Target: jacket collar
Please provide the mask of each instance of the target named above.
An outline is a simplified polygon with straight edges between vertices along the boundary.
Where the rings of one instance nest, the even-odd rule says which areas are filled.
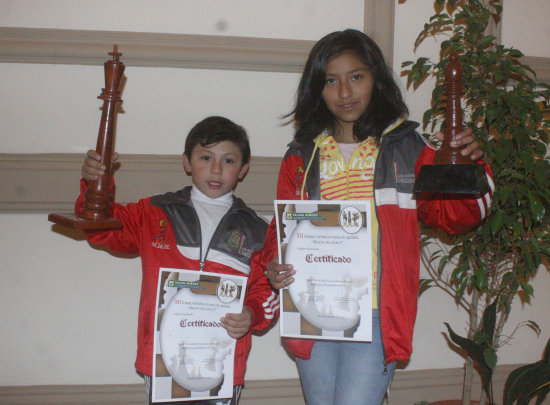
[[[152,205],[158,206],[179,204],[188,205],[192,205],[191,200],[191,190],[192,186],[188,186],[175,192],[170,192],[163,194],[152,196],[151,201]],[[249,209],[242,200],[234,195],[232,195],[233,201],[231,209],[238,210],[244,210]]]
[[[294,142],[290,145],[298,149],[303,159],[304,169],[304,177],[303,184],[299,198],[303,199],[307,191],[308,199],[320,199],[319,161],[318,145],[320,141],[326,138],[321,135],[306,144]],[[398,142],[419,126],[417,122],[409,121],[404,117],[398,119],[386,128],[381,138],[380,149],[386,145]]]
[[[408,135],[408,134],[416,129],[420,124],[416,122],[404,119],[402,119],[391,125],[385,130],[381,139],[381,144],[391,142],[391,143],[400,141],[403,137]]]

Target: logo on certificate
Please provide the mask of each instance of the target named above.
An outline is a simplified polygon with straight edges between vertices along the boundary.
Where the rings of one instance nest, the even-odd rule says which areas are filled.
[[[341,227],[346,233],[353,234],[359,232],[363,226],[364,219],[362,214],[360,210],[352,206],[348,206],[340,211],[339,219],[339,223]]]
[[[238,288],[237,284],[232,280],[223,280],[218,284],[217,291],[217,295],[220,301],[224,303],[229,303],[233,301],[237,298]]]

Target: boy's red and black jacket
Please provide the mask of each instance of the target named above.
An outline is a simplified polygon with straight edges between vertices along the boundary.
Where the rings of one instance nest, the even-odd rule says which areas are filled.
[[[190,186],[179,191],[146,198],[127,205],[113,204],[112,216],[121,220],[123,227],[117,230],[86,232],[86,236],[91,243],[102,245],[115,252],[140,254],[142,262],[142,281],[139,312],[136,369],[143,374],[151,375],[152,371],[155,308],[159,271],[160,267],[201,271],[201,238],[199,221],[190,198]],[[261,330],[269,326],[278,307],[278,299],[259,265],[257,256],[264,244],[267,227],[266,221],[245,205],[242,200],[234,197],[232,206],[220,222],[212,238],[203,267],[203,271],[248,276],[247,287],[244,304],[252,310],[254,317],[251,330]],[[248,353],[251,345],[251,332],[237,340],[234,373],[234,385],[243,385]],[[81,180],[81,194],[76,203],[75,213],[81,212],[87,183]]]
[[[379,238],[381,252],[379,258],[379,305],[382,333],[387,362],[408,360],[412,352],[412,341],[417,308],[417,298],[419,282],[420,250],[418,219],[427,225],[441,229],[451,234],[462,233],[474,227],[486,216],[494,186],[490,169],[483,161],[491,190],[485,195],[478,198],[456,199],[434,198],[418,200],[413,193],[414,180],[421,166],[434,163],[435,151],[415,130],[419,124],[409,121],[404,121],[382,136],[375,166],[374,189],[376,209],[380,229]],[[277,198],[282,200],[305,199],[319,199],[320,193],[319,158],[314,141],[304,143],[292,142],[281,164],[278,181]],[[284,338],[283,343],[295,356],[308,359],[315,340]],[[262,254],[262,259],[265,264],[277,255],[276,224],[272,221],[268,233],[266,245]]]

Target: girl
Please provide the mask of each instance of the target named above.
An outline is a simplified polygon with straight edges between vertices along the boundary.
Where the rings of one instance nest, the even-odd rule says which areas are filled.
[[[373,260],[373,339],[370,343],[300,339],[283,339],[284,346],[295,356],[307,404],[369,404],[377,405],[382,402],[394,372],[395,362],[408,360],[411,354],[419,278],[419,241],[418,218],[427,224],[454,234],[468,230],[484,218],[490,199],[490,193],[479,199],[416,200],[412,192],[416,172],[422,165],[434,163],[435,152],[415,130],[419,124],[406,120],[408,109],[378,46],[364,33],[350,29],[325,36],[312,48],[298,88],[296,106],[291,114],[296,128],[295,136],[284,158],[280,169],[277,194],[277,199],[371,200],[373,224],[372,252]],[[274,259],[267,264],[266,274],[275,289],[290,285],[296,272],[290,264],[282,265]],[[469,129],[465,130],[450,145],[463,148],[460,153],[476,161],[483,156]],[[270,249],[265,258],[276,257],[275,227],[273,222],[269,229]]]

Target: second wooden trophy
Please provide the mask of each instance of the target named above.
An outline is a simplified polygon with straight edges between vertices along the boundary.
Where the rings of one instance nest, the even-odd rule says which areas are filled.
[[[414,193],[432,193],[481,195],[486,193],[489,189],[484,166],[471,161],[469,157],[462,156],[459,148],[451,147],[449,142],[463,129],[462,122],[461,96],[463,95],[461,79],[462,75],[462,68],[458,60],[458,54],[452,53],[445,72],[445,82],[446,110],[444,140],[441,149],[437,151],[435,165],[423,165],[414,186]]]

